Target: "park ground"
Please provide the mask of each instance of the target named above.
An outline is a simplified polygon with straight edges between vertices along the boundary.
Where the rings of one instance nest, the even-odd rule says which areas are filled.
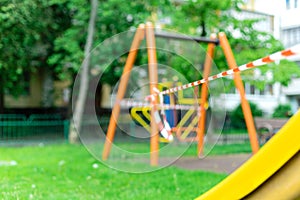
[[[248,144],[217,145],[210,153],[208,157],[200,160],[194,155],[194,149],[189,150],[178,160],[172,165],[152,172],[137,174],[122,172],[112,169],[104,165],[89,154],[83,145],[73,145],[62,143],[57,144],[41,144],[32,146],[6,147],[0,147],[0,178],[0,199],[193,199],[208,190],[222,180],[250,156],[250,148]],[[165,162],[162,158],[161,162]],[[144,166],[148,166],[147,162]]]

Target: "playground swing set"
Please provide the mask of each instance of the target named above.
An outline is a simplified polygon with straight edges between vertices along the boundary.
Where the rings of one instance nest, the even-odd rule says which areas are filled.
[[[149,22],[145,24],[140,24],[135,33],[121,78],[116,98],[116,102],[113,107],[106,136],[102,157],[103,160],[107,160],[110,152],[116,129],[117,121],[119,117],[121,108],[120,102],[123,100],[129,79],[130,73],[135,61],[138,50],[142,40],[146,39],[147,52],[148,58],[148,64],[150,87],[151,104],[152,106],[142,111],[147,115],[150,120],[150,128],[148,124],[144,124],[143,126],[150,131],[150,164],[154,166],[158,165],[158,154],[160,138],[159,131],[164,130],[167,123],[164,118],[164,126],[157,118],[158,109],[156,105],[159,105],[158,98],[158,85],[157,62],[155,37],[177,40],[195,41],[199,43],[207,43],[207,52],[204,64],[203,80],[208,80],[210,74],[214,52],[216,45],[220,45],[226,58],[229,67],[234,71],[237,67],[232,51],[227,39],[226,35],[222,32],[218,34],[218,37],[213,33],[210,38],[192,37],[186,37],[179,35],[160,33],[155,33],[153,24]],[[239,92],[243,111],[253,154],[259,151],[259,144],[251,111],[249,104],[245,96],[245,92],[241,78],[239,73],[234,73],[234,82],[236,87]],[[201,155],[203,149],[205,132],[206,113],[208,93],[208,81],[202,82],[198,113],[199,111],[201,117],[195,117],[192,123],[198,123],[196,138],[194,138],[198,143],[197,155]],[[179,128],[184,124],[179,122],[177,128],[173,126],[173,130],[177,130],[177,137],[188,136],[188,132],[181,133],[182,129]],[[176,87],[176,91],[184,89],[188,86],[186,85]],[[135,108],[132,113],[136,112],[141,108]],[[197,85],[191,82],[191,87],[195,87]],[[185,127],[190,131],[191,127]],[[150,114],[147,114],[150,111]]]
[[[200,111],[198,103],[200,103],[200,98],[197,98],[198,87],[195,87],[194,92],[195,98],[184,96],[183,91],[178,91],[177,95],[174,94],[164,95],[160,107],[161,115],[166,118],[166,122],[171,128],[171,132],[175,134],[178,141],[183,142],[189,142],[197,140],[197,130],[196,126],[198,122],[200,114]],[[150,133],[151,110],[151,106],[133,106],[130,110],[130,114],[136,124],[143,127]],[[159,91],[163,91],[167,88],[172,88],[172,86],[181,86],[183,83],[175,81],[173,82],[163,82],[158,84]],[[160,142],[164,142],[167,143],[171,141],[166,138],[162,136],[159,139]],[[208,101],[205,106],[206,110],[208,107]]]
[[[222,199],[300,199],[300,167],[300,136],[299,132],[300,110],[280,129],[278,133],[273,137],[257,152],[259,148],[254,125],[249,105],[245,97],[244,89],[239,74],[239,72],[273,62],[282,60],[295,55],[300,55],[300,44],[294,46],[288,49],[280,51],[240,66],[236,65],[234,58],[226,37],[224,33],[219,33],[219,41],[213,36],[209,39],[202,40],[202,38],[186,38],[179,36],[162,35],[155,33],[152,23],[147,23],[146,26],[140,25],[136,32],[126,63],[117,95],[117,100],[114,106],[112,113],[105,143],[103,154],[103,160],[107,160],[114,137],[117,120],[120,113],[120,102],[123,99],[129,77],[128,75],[133,65],[139,44],[145,35],[147,42],[148,62],[150,81],[150,93],[149,98],[152,104],[150,110],[151,115],[150,122],[151,137],[150,138],[150,165],[158,165],[159,128],[155,116],[158,112],[157,110],[158,96],[161,101],[161,96],[196,86],[202,84],[200,107],[204,108],[207,97],[207,82],[233,74],[236,87],[239,91],[243,110],[250,139],[252,150],[254,155],[234,172],[218,184],[197,198],[197,200]],[[206,58],[204,69],[204,75],[203,79],[162,91],[157,91],[157,64],[155,46],[155,36],[176,39],[193,40],[199,42],[207,41],[208,45],[207,56],[213,57],[214,47],[218,44],[220,44],[231,69],[209,77],[211,61]],[[201,154],[203,144],[205,115],[206,109],[200,109],[201,115],[199,119],[197,132],[198,146],[198,154]]]

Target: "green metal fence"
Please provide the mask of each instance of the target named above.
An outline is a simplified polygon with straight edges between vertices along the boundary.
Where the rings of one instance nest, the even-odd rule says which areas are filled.
[[[59,135],[60,134],[66,138],[68,137],[69,127],[69,120],[65,120],[59,115],[53,114],[47,115],[49,114],[33,114],[28,117],[24,115],[20,114],[0,114],[0,139],[11,139],[25,137],[38,135],[53,134]]]

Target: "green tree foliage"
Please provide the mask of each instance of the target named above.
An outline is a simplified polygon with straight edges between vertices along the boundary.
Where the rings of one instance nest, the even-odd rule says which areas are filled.
[[[288,104],[281,104],[279,105],[278,105],[275,109],[273,114],[271,115],[275,118],[286,118],[291,116],[292,114],[291,106]]]
[[[73,80],[84,58],[83,50],[85,45],[90,8],[87,0],[0,0],[0,65],[2,90],[0,92],[5,90],[17,96],[23,88],[24,84],[19,84],[25,72],[34,70],[43,67],[50,69],[56,78]],[[282,49],[281,43],[277,41],[268,33],[257,31],[254,26],[260,19],[252,19],[240,20],[233,16],[230,10],[239,11],[238,7],[242,0],[189,0],[185,1],[153,0],[130,1],[108,0],[99,2],[97,16],[94,46],[114,35],[127,30],[149,20],[155,22],[163,19],[170,18],[171,22],[167,27],[187,34],[207,36],[211,33],[223,31],[227,34],[238,64],[243,64]],[[265,83],[273,83],[277,81],[286,86],[290,80],[291,75],[300,76],[299,68],[293,63],[285,61],[277,65],[273,64],[259,68],[264,75],[269,69],[273,73],[272,80],[260,79],[253,79],[253,70],[243,73],[244,80],[252,82],[262,88]],[[121,75],[124,58],[119,58],[104,73],[103,81],[113,85]],[[174,58],[170,62],[173,66],[187,75],[187,80],[196,80],[195,73],[189,71],[187,64],[181,58]],[[227,65],[223,55],[218,48],[215,61],[218,67],[225,69]]]
[[[153,14],[156,13],[159,5],[163,7],[171,4],[166,0],[162,1],[154,0],[148,1],[144,0],[140,1],[130,1],[108,0],[99,2],[98,15],[96,25],[96,29],[94,47],[106,39],[114,35],[124,31],[128,31],[130,28],[137,27],[139,23],[144,23],[148,20],[153,20]],[[88,15],[90,8],[88,4],[86,4],[86,0],[66,0],[65,2],[69,10],[73,13],[72,18],[72,26],[68,29],[59,37],[55,41],[55,54],[50,57],[49,62],[59,72],[61,78],[66,78],[67,71],[71,71],[71,75],[77,73],[80,65],[84,58],[83,51],[83,47],[87,32],[86,33],[87,27]],[[125,59],[121,59],[119,60],[115,60],[112,64],[110,68],[106,69],[102,81],[112,84],[115,83],[120,76],[122,71],[114,69],[120,66],[120,60],[123,66]],[[116,46],[109,50],[106,51],[113,51],[113,48],[119,48]]]
[[[238,65],[246,64],[247,63],[266,56],[276,52],[284,49],[284,48],[280,41],[276,40],[270,33],[265,32],[256,30],[255,24],[264,19],[250,19],[240,20],[236,19],[230,15],[224,15],[224,20],[222,27],[219,31],[225,32],[228,38],[236,59]],[[257,68],[261,75],[256,77],[255,74],[255,70],[249,70],[242,73],[243,80],[246,81],[260,89],[264,89],[266,84],[272,84],[278,82],[286,86],[291,81],[291,77],[300,77],[300,70],[299,66],[295,63],[287,60],[283,60],[278,63],[271,63],[261,67]],[[222,60],[226,60],[219,50],[219,52],[217,52],[219,61]],[[266,73],[271,73],[273,77],[266,78]],[[220,66],[227,66],[225,62]]]
[[[239,8],[243,1],[238,0],[219,0],[215,1],[205,0],[188,0],[176,5],[176,12],[174,12],[172,20],[174,22],[167,27],[189,34],[208,37],[212,33],[225,32],[228,38],[238,65],[244,64],[266,56],[277,51],[283,50],[284,48],[280,41],[277,40],[269,33],[257,30],[256,25],[265,18],[250,19],[248,18],[242,19],[242,10]],[[260,67],[261,77],[254,77],[254,70],[249,70],[242,73],[243,79],[244,80],[261,89],[265,88],[265,84],[270,84],[278,82],[286,86],[290,81],[292,76],[300,77],[300,68],[293,62],[283,61],[276,64],[272,63],[264,67]],[[217,66],[222,70],[228,69],[225,57],[220,47],[217,49],[214,60]],[[270,72],[273,74],[271,79],[266,79],[266,73]]]
[[[245,129],[246,127],[245,120],[241,104],[239,104],[233,111],[230,115],[231,125],[232,127],[240,129]],[[249,102],[250,107],[253,116],[262,116],[262,110],[255,104],[251,102]]]
[[[54,4],[50,1],[34,0],[0,0],[0,63],[1,87],[2,95],[5,91],[15,96],[19,96],[26,85],[26,83],[22,82],[25,73],[31,72],[39,68],[46,67],[50,67],[47,63],[49,56],[53,53],[54,39],[63,32],[66,28],[70,26],[70,13],[65,9],[63,4]],[[1,106],[3,109],[3,100]]]
[[[175,5],[177,13],[176,11],[172,17],[173,24],[169,27],[175,28],[179,31],[187,34],[198,35],[204,37],[208,35],[218,29],[218,25],[222,21],[222,17],[220,16],[222,11],[227,11],[230,9],[234,9],[238,8],[239,0],[219,0],[215,1],[205,0],[187,0]]]

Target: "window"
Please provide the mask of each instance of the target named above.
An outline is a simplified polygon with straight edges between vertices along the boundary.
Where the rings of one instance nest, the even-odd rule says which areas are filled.
[[[296,35],[295,40],[296,38],[296,43],[300,43],[300,28],[299,26],[296,30]]]
[[[245,93],[251,95],[259,95],[260,93],[258,89],[253,85],[252,85],[249,83],[245,83],[244,87],[245,89]]]
[[[290,0],[286,0],[286,9],[290,9]]]
[[[244,86],[246,95],[247,94],[251,94],[251,90],[250,87],[251,87],[249,83],[245,83]]]
[[[283,44],[287,47],[289,47],[296,44],[300,42],[300,27],[294,27],[296,28],[291,28],[282,30],[282,38]]]
[[[255,87],[252,85],[250,85],[250,94],[254,95],[255,93]]]
[[[265,94],[271,95],[275,94],[273,92],[273,86],[271,84],[267,84],[265,90]]]

